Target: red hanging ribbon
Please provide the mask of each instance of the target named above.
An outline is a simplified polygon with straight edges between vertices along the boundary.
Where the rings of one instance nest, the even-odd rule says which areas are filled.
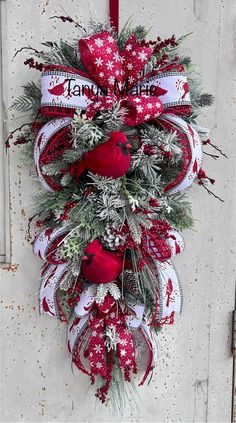
[[[111,25],[115,30],[117,33],[118,35],[119,29],[119,0],[109,0],[109,9],[110,21]]]

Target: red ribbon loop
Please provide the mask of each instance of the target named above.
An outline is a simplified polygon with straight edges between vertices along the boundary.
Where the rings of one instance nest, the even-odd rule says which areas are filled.
[[[162,114],[163,110],[162,102],[156,97],[148,96],[136,96],[134,97],[130,95],[122,101],[122,105],[127,109],[127,113],[125,116],[125,123],[130,126],[134,126],[155,118]]]
[[[128,40],[120,53],[123,66],[123,80],[128,82],[128,88],[131,88],[133,84],[135,84],[140,77],[140,73],[143,69],[146,64],[149,60],[154,50],[150,47],[145,46],[141,46],[138,42],[134,34],[132,34]]]
[[[118,83],[122,83],[122,64],[117,45],[112,35],[108,31],[104,31],[98,34],[95,34],[89,37],[79,40],[79,48],[81,59],[84,65],[92,79],[97,82],[100,87],[113,90],[115,79]]]

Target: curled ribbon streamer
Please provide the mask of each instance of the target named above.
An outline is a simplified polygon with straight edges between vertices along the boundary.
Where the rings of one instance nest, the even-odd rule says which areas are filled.
[[[144,310],[145,309],[144,305],[135,305],[134,307],[130,307],[134,310],[135,315],[131,317],[130,315],[127,319],[127,322],[130,327],[138,330],[145,342],[148,350],[148,361],[144,375],[139,385],[143,385],[150,372],[154,367],[158,357],[158,348],[156,342],[151,333],[150,328],[145,322],[143,318]]]
[[[40,259],[44,260],[48,263],[42,270],[39,294],[39,308],[40,314],[48,314],[62,321],[67,321],[62,305],[59,300],[58,293],[59,286],[67,275],[68,267],[68,263],[58,255],[57,249],[61,241],[64,239],[68,232],[67,228],[55,228],[57,229],[48,228],[41,232],[35,239],[33,246],[33,251]]]
[[[173,324],[175,312],[176,313],[180,314],[182,310],[182,304],[183,300],[182,289],[178,276],[172,263],[169,259],[164,261],[156,260],[151,259],[149,263],[154,276],[158,282],[156,294],[156,308],[150,326],[161,325],[163,322]],[[169,237],[166,241],[169,245],[172,257],[182,252],[184,248],[184,241],[180,232],[172,228],[169,232]]]
[[[200,138],[197,131],[185,121],[180,117],[173,114],[166,114],[158,119],[161,123],[167,130],[176,131],[176,134],[179,139],[182,148],[183,156],[183,163],[182,168],[176,179],[169,184],[164,190],[171,194],[174,194],[183,190],[189,187],[193,182],[196,176],[200,169],[202,160],[202,148]]]
[[[169,260],[165,262],[156,262],[156,269],[159,283],[158,285],[159,295],[158,300],[159,314],[158,318],[160,322],[165,321],[165,320],[170,323],[173,323],[174,315],[176,313],[180,314],[182,310],[183,299],[182,288],[177,274],[175,269],[173,265]]]
[[[68,350],[72,357],[72,362],[75,363],[78,368],[84,373],[88,375],[91,373],[86,368],[82,361],[81,354],[82,347],[85,340],[89,332],[89,315],[87,314],[81,317],[81,318],[73,314],[70,320],[68,325],[67,340],[67,344]]]
[[[67,323],[67,319],[58,299],[58,289],[61,282],[64,277],[67,273],[67,268],[68,266],[65,262],[64,264],[52,265],[47,266],[46,270],[42,273],[39,294],[39,310],[40,314],[47,314]]]
[[[70,137],[69,132],[70,126],[72,119],[67,117],[58,119],[54,119],[47,123],[40,129],[38,133],[35,141],[34,158],[36,167],[36,171],[39,179],[45,190],[50,191],[60,191],[61,187],[50,177],[48,175],[44,175],[42,169],[42,164],[47,164],[51,154],[54,159],[54,143],[61,146],[60,153],[62,153],[64,149],[68,148],[70,144]],[[42,158],[46,158],[46,163]]]
[[[141,381],[138,386],[142,386],[145,382],[149,374],[154,367],[156,362],[158,358],[158,350],[157,345],[155,341],[152,336],[150,329],[145,323],[142,323],[142,324],[139,330],[143,337],[146,343],[149,352],[149,356],[147,368]]]
[[[48,228],[42,231],[35,239],[33,246],[33,250],[34,254],[38,256],[40,259],[45,260],[52,264],[58,264],[63,263],[66,261],[57,255],[57,249],[60,243],[65,237],[68,233],[68,229],[64,227],[61,228],[57,228],[53,229],[52,228]]]

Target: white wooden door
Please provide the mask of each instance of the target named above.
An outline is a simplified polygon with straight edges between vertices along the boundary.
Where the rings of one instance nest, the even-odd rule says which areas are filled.
[[[216,191],[225,201],[224,205],[209,196],[197,186],[190,192],[196,224],[196,232],[185,232],[187,248],[176,263],[184,288],[184,311],[174,326],[164,328],[159,338],[162,353],[151,384],[141,389],[140,413],[127,411],[122,421],[129,422],[227,422],[231,421],[233,360],[231,354],[231,318],[234,307],[235,271],[235,142],[235,88],[233,84],[235,53],[233,49],[235,9],[234,0],[128,0],[120,0],[120,26],[132,15],[135,23],[141,22],[151,28],[151,36],[158,34],[164,37],[174,33],[178,36],[193,32],[184,45],[186,53],[191,55],[200,70],[204,89],[216,96],[214,106],[205,110],[200,122],[211,129],[213,139],[230,157],[217,162],[204,158],[210,175],[216,178]],[[33,256],[28,240],[27,221],[33,203],[32,196],[37,190],[37,183],[32,183],[28,167],[19,161],[19,148],[12,148],[7,158],[1,147],[1,167],[5,163],[5,173],[2,169],[1,196],[5,195],[4,212],[1,216],[2,265],[1,274],[1,373],[1,422],[75,422],[116,421],[106,409],[95,409],[94,392],[87,390],[87,379],[76,372],[72,374],[63,331],[56,329],[56,321],[47,317],[39,317],[37,307],[37,293],[41,263]],[[64,14],[58,3],[71,15],[77,15],[86,21],[89,14],[88,0],[1,0],[1,9],[3,58],[2,95],[6,110],[31,75],[23,65],[25,55],[19,55],[12,61],[15,51],[25,45],[30,45],[40,48],[40,42],[61,37],[70,38],[77,35],[72,26],[48,19],[52,15]],[[108,14],[108,0],[93,0],[98,16],[102,19]],[[12,129],[24,120],[8,110],[8,126]],[[38,79],[38,72],[31,71],[32,78]]]

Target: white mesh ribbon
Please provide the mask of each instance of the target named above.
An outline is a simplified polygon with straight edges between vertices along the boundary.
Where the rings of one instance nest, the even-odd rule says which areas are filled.
[[[40,314],[49,314],[49,315],[57,318],[57,319],[65,321],[66,318],[60,305],[58,299],[58,289],[62,280],[67,273],[67,263],[63,264],[53,265],[48,265],[43,273],[42,272],[39,294],[39,308]]]

